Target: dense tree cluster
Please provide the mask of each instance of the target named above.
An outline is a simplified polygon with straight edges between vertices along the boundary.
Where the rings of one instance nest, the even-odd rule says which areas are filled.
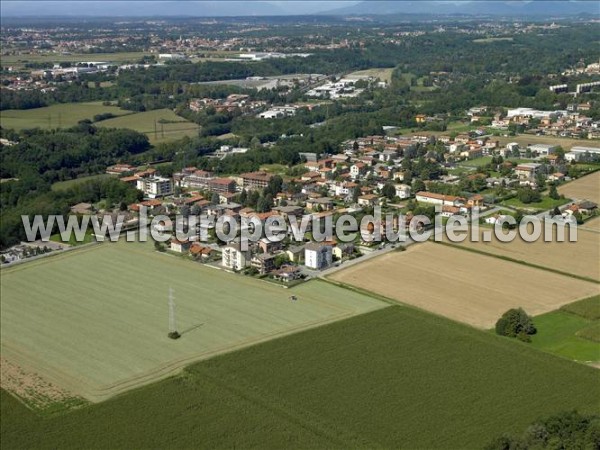
[[[526,342],[530,342],[530,336],[536,333],[536,328],[531,317],[527,315],[525,311],[521,308],[515,309],[513,308],[504,313],[500,319],[496,322],[495,329],[496,333],[503,336],[514,337]]]
[[[551,417],[533,422],[522,435],[516,435],[506,434],[496,439],[486,446],[486,450],[517,450],[540,449],[598,449],[600,445],[600,417],[593,415],[582,414],[575,411],[563,412]]]

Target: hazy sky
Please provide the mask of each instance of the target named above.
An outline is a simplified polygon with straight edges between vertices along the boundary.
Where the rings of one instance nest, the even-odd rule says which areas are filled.
[[[127,1],[113,0],[107,1],[85,0],[74,1],[36,0],[1,0],[0,5],[2,16],[32,16],[37,15],[46,16],[53,15],[60,16],[64,15],[109,16],[193,15],[222,15],[309,14],[349,6],[361,1],[321,1],[317,0],[299,1],[288,0],[268,1],[200,1],[188,0],[166,1],[143,1],[144,7],[140,8],[141,1]]]

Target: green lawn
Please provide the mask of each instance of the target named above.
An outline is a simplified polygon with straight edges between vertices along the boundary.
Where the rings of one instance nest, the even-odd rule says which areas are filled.
[[[538,331],[532,338],[531,346],[571,359],[578,361],[591,362],[600,362],[600,343],[592,341],[578,335],[580,331],[586,329],[595,323],[579,316],[558,310],[534,317],[534,322]]]
[[[117,116],[121,116],[132,113],[115,106],[105,106],[100,102],[85,102],[81,103],[72,103],[58,104],[46,107],[24,110],[6,110],[0,112],[0,125],[4,128],[11,128],[17,130],[35,128],[51,129],[60,127],[67,128],[76,125],[78,121],[86,119],[91,119],[96,115],[106,113],[111,113]]]
[[[154,251],[152,244],[118,242],[97,245],[2,270],[1,284],[0,347],[3,356],[28,370],[42,374],[51,382],[92,401],[101,400],[131,388],[175,373],[191,362],[279,336],[387,306],[380,301],[315,280],[287,290],[275,285],[209,268],[194,262]],[[176,342],[168,339],[167,293],[171,287],[175,290],[179,330],[184,336]],[[288,300],[292,293],[300,299],[296,303]]]
[[[171,109],[161,109],[132,114],[127,116],[110,119],[100,122],[97,125],[101,127],[120,128],[128,128],[143,133],[147,134],[151,142],[155,143],[180,139],[186,136],[193,137],[198,136],[199,126],[183,118],[178,116]]]
[[[167,379],[99,404],[89,406],[60,415],[36,416],[3,391],[0,404],[0,435],[5,448],[117,449],[146,448],[423,448],[482,448],[495,437],[504,433],[519,432],[535,420],[562,411],[576,409],[583,413],[600,413],[599,371],[539,351],[524,343],[483,332],[410,308],[393,306],[201,362],[186,369],[183,376]],[[342,297],[352,296],[350,290],[333,294]],[[130,328],[139,326],[139,319]]]
[[[542,196],[542,200],[539,202],[537,202],[526,204],[522,202],[517,198],[512,198],[501,202],[501,205],[522,209],[549,210],[567,203],[571,200],[567,199],[553,199],[547,196]]]

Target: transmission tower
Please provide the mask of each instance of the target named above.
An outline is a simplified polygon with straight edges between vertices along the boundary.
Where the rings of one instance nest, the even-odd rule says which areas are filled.
[[[168,300],[169,312],[169,330],[168,337],[172,339],[179,339],[180,335],[177,330],[176,324],[175,309],[175,305],[173,292],[172,288],[169,288],[169,296]]]

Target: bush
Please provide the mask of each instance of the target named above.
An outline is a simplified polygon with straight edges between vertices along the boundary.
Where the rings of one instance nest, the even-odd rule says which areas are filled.
[[[521,307],[517,309],[511,309],[506,312],[502,316],[497,322],[495,328],[496,333],[503,336],[516,337],[525,342],[530,342],[530,336],[536,333],[536,329],[530,316],[529,317]]]

